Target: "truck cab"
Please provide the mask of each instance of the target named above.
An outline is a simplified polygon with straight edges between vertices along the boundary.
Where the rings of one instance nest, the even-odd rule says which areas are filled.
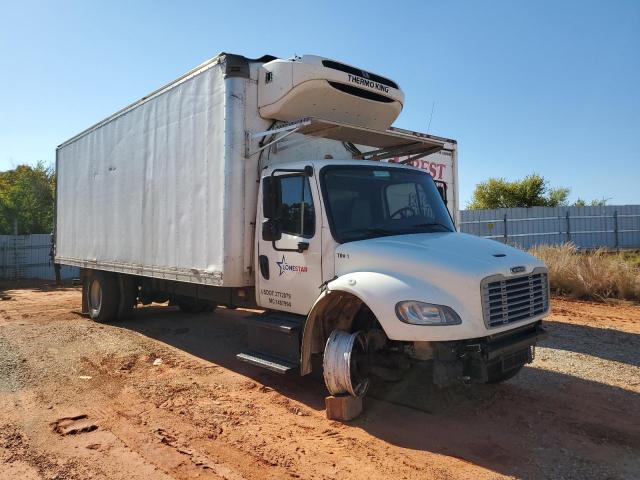
[[[456,232],[455,224],[431,175],[420,168],[380,162],[319,160],[275,165],[262,171],[256,234],[256,283],[257,303],[268,311],[286,312],[304,319],[300,373],[310,372],[314,353],[324,356],[324,379],[331,393],[361,395],[368,385],[368,372],[375,361],[388,365],[405,357],[415,361],[434,361],[434,380],[442,386],[458,381],[499,381],[513,375],[532,358],[532,346],[544,333],[539,322],[549,312],[548,273],[543,263],[527,253],[504,244]],[[345,368],[344,358],[348,358],[360,367]],[[266,361],[278,363],[277,353]],[[241,357],[251,362],[251,353]]]

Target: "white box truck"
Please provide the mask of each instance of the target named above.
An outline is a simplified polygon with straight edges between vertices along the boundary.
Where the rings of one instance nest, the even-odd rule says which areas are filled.
[[[188,312],[210,311],[217,306],[262,308],[264,313],[249,318],[248,349],[238,354],[240,359],[277,372],[306,374],[321,368],[330,394],[364,395],[372,367],[397,368],[418,362],[431,362],[435,384],[444,385],[454,382],[497,382],[511,377],[532,360],[534,345],[545,333],[540,323],[549,310],[548,274],[544,264],[529,254],[503,244],[455,232],[458,206],[457,147],[453,140],[390,127],[404,104],[404,94],[393,80],[340,62],[315,56],[280,59],[268,56],[256,59],[223,53],[63,143],[56,151],[57,191],[55,241],[55,262],[82,268],[83,308],[95,321],[108,322],[129,316],[137,303],[168,302]]]

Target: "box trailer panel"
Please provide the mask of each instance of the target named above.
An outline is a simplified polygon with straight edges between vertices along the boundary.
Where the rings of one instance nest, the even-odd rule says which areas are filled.
[[[243,242],[238,240],[243,234],[242,222],[243,188],[232,188],[232,178],[242,178],[243,163],[234,163],[226,154],[225,116],[229,116],[224,75],[217,62],[202,70],[64,144],[57,152],[57,261],[61,263],[213,285],[242,286],[246,284]]]

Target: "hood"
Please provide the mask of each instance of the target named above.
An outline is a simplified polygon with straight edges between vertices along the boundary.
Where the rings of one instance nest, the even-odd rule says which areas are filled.
[[[342,244],[336,248],[335,265],[337,278],[328,284],[329,288],[346,290],[361,298],[373,311],[389,338],[396,340],[447,341],[468,338],[475,338],[515,328],[510,324],[488,330],[484,323],[481,290],[481,283],[484,278],[494,275],[519,276],[530,274],[535,268],[544,267],[542,262],[524,251],[493,241],[470,235],[453,232],[440,233],[425,233],[376,238]],[[399,301],[412,300],[447,306],[456,311],[462,320],[462,325],[430,327],[404,324],[398,320],[395,311],[395,306]],[[535,321],[539,317],[532,317],[529,321]]]
[[[478,280],[494,274],[501,274],[507,276],[529,274],[535,267],[544,267],[543,263],[533,256],[523,251],[495,241],[457,232],[444,232],[442,233],[424,233],[375,238],[342,244],[336,250],[336,274],[339,275],[363,268],[367,271],[386,271],[399,269],[407,275],[421,277],[428,272],[434,273],[438,272],[446,277],[462,275],[466,278],[472,277]]]

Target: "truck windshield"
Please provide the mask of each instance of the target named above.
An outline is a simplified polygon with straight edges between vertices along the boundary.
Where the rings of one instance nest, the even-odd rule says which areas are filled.
[[[321,174],[322,188],[331,228],[334,238],[341,243],[375,237],[415,233],[454,231],[455,227],[431,177],[425,172],[391,167],[353,166],[334,166],[323,168]]]

